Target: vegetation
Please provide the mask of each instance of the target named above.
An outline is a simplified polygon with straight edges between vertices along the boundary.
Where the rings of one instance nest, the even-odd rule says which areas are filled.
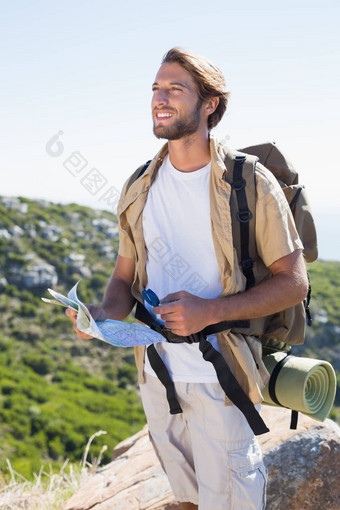
[[[67,460],[61,467],[59,471],[55,472],[51,467],[41,466],[33,481],[28,480],[19,473],[14,470],[10,462],[7,459],[8,469],[10,476],[10,480],[5,480],[0,472],[0,508],[3,510],[12,510],[22,508],[29,510],[60,510],[65,502],[75,493],[80,486],[87,483],[96,471],[101,462],[101,454],[106,450],[104,446],[98,458],[95,457],[90,463],[87,457],[92,441],[97,437],[105,433],[105,431],[99,431],[88,440],[81,462],[71,463]]]
[[[103,463],[110,461],[113,447],[120,441],[138,431],[146,423],[137,389],[133,350],[112,347],[98,340],[81,340],[76,337],[61,307],[53,307],[42,302],[40,296],[47,296],[46,285],[29,287],[18,276],[23,267],[28,267],[32,260],[48,262],[57,270],[58,283],[55,289],[64,293],[82,277],[79,271],[88,267],[92,274],[80,284],[80,295],[85,302],[98,302],[114,266],[118,241],[114,236],[108,240],[106,231],[117,227],[116,216],[106,212],[97,212],[87,208],[74,205],[66,206],[47,204],[21,199],[20,203],[26,203],[29,210],[24,214],[14,208],[5,209],[0,205],[0,228],[13,232],[13,226],[19,226],[22,230],[21,235],[0,239],[0,279],[5,278],[0,295],[0,312],[3,318],[0,336],[0,470],[9,476],[7,458],[16,472],[28,479],[40,470],[42,464],[49,464],[57,473],[66,459],[73,463],[81,459],[88,438],[101,429],[107,431],[105,438],[107,449],[102,458]],[[103,445],[104,438],[97,438],[92,444],[91,453],[97,457]],[[111,257],[102,257],[102,247],[109,243],[114,248]],[[71,253],[84,256],[78,264],[66,260]],[[104,219],[112,223],[98,226],[95,221]]]
[[[308,266],[308,270],[312,289],[311,307],[312,319],[312,327],[307,326],[305,343],[301,346],[295,346],[292,352],[297,355],[326,360],[330,362],[334,368],[337,374],[337,390],[335,402],[335,406],[332,411],[330,417],[339,422],[340,416],[340,304],[340,262],[334,261],[317,261]]]

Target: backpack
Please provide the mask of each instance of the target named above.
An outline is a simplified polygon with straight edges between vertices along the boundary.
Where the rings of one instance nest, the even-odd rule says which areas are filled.
[[[232,218],[233,244],[237,253],[240,266],[246,279],[246,290],[263,280],[271,277],[271,273],[264,265],[258,255],[256,248],[255,234],[256,214],[256,193],[255,166],[258,162],[271,171],[279,183],[288,202],[295,222],[296,228],[303,245],[303,252],[306,263],[316,261],[318,255],[316,229],[305,187],[298,182],[298,172],[273,142],[243,148],[232,156],[227,155],[225,162],[226,166],[233,164],[233,172],[226,173],[231,179],[232,192],[230,205]],[[306,324],[312,324],[309,305],[311,294],[311,285],[304,301],[290,308],[266,317],[251,320],[248,328],[238,328],[233,331],[243,334],[249,334],[257,337],[261,340],[263,347],[263,356],[278,351],[290,351],[290,346],[304,343]]]
[[[270,142],[244,148],[239,151],[228,152],[225,157],[225,166],[230,171],[224,173],[224,178],[232,187],[230,205],[232,220],[233,243],[237,254],[239,263],[246,280],[246,290],[263,280],[272,277],[257,253],[255,237],[256,213],[256,188],[255,169],[257,161],[271,171],[279,183],[290,206],[297,230],[303,245],[303,252],[306,262],[312,262],[316,260],[318,255],[316,230],[314,221],[305,188],[298,181],[298,174],[294,167],[279,149],[274,142]],[[232,332],[256,336],[261,340],[263,347],[263,356],[278,351],[290,351],[290,346],[304,343],[306,323],[311,325],[311,319],[309,305],[311,290],[310,286],[305,300],[297,305],[272,315],[248,321],[248,327],[233,327]],[[128,187],[144,173],[150,164],[151,160],[138,168],[130,178]]]

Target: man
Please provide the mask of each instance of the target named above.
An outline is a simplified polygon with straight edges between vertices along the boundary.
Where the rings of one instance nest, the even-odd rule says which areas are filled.
[[[224,178],[228,151],[210,135],[211,129],[217,125],[226,110],[228,95],[222,73],[206,59],[175,47],[166,54],[153,84],[152,111],[154,135],[169,140],[141,176],[129,180],[123,189],[118,211],[120,226],[120,246],[117,262],[100,307],[90,307],[96,321],[108,318],[123,319],[130,313],[136,301],[143,302],[141,291],[150,287],[161,299],[161,304],[155,307],[145,304],[154,317],[175,335],[188,336],[223,321],[235,321],[263,317],[285,309],[301,301],[307,294],[307,280],[301,245],[287,204],[274,178],[261,165],[257,165],[256,240],[259,255],[272,276],[245,292],[245,280],[238,264],[231,236],[230,186]],[[259,510],[265,507],[266,474],[257,440],[244,415],[226,396],[220,385],[214,366],[203,358],[197,343],[163,343],[156,346],[175,386],[176,397],[183,412],[170,415],[165,390],[143,349],[137,347],[136,355],[142,399],[147,418],[151,440],[172,487],[175,496],[183,509],[216,510]],[[269,378],[261,359],[261,344],[256,338],[234,333],[230,329],[207,336],[208,340],[223,356],[244,391],[259,411],[261,401],[261,390]],[[68,309],[67,314],[72,318],[76,330],[76,314]],[[77,330],[78,336],[85,336]]]

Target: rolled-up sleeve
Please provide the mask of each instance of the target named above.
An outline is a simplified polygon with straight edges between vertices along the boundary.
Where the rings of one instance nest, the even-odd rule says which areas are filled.
[[[118,221],[119,242],[119,246],[118,255],[128,258],[135,258],[135,247],[129,234],[130,230],[130,226],[126,219],[126,213],[124,210],[123,203],[125,199],[126,192],[128,183],[128,180],[123,187],[117,209]]]
[[[267,267],[281,258],[288,255],[298,249],[304,249],[296,229],[295,224],[289,205],[279,184],[273,174],[260,164],[256,164],[256,187],[257,191],[256,210],[256,240],[258,253]]]
[[[119,255],[128,258],[132,258],[132,260],[135,256],[135,250],[134,246],[125,230],[121,228],[121,226],[119,223],[119,248],[118,253]]]

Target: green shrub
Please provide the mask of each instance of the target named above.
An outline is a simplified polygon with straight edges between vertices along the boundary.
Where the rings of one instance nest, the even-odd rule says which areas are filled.
[[[27,261],[23,255],[16,253],[9,253],[8,255],[8,259],[9,263],[13,266],[13,265],[21,267],[27,265]]]
[[[91,280],[91,286],[95,291],[99,291],[103,293],[107,283],[108,279],[108,275],[104,274],[96,273],[92,275]]]
[[[5,292],[7,296],[14,297],[20,297],[21,294],[19,289],[14,285],[10,284],[9,284],[5,286],[4,292]]]
[[[36,316],[37,312],[37,310],[36,305],[26,302],[24,302],[19,309],[18,314],[24,317],[32,317]]]
[[[22,342],[26,342],[30,344],[35,344],[37,341],[42,339],[44,335],[43,329],[39,325],[26,321],[22,321],[19,328],[17,325],[13,327],[12,331],[12,335],[18,340]]]
[[[57,436],[48,442],[48,453],[50,457],[54,460],[62,459],[64,457],[65,453],[65,448],[60,437],[61,436]]]
[[[33,353],[28,353],[23,356],[23,362],[28,366],[32,368],[36,373],[41,375],[45,375],[49,373],[53,370],[54,364],[52,360],[48,357]]]
[[[13,393],[17,387],[17,385],[14,381],[7,379],[2,379],[0,385],[1,383],[1,393],[4,395],[9,395],[13,394]]]
[[[131,365],[126,363],[119,366],[118,371],[118,379],[120,383],[124,380],[129,384],[135,385],[137,382],[137,371],[135,365]]]

